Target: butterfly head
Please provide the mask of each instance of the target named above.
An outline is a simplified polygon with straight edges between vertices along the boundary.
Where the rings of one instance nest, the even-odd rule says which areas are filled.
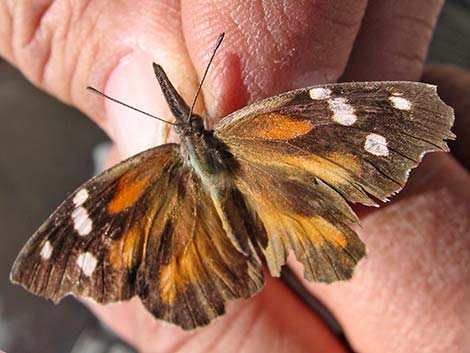
[[[202,135],[205,130],[203,120],[200,116],[193,114],[192,114],[189,120],[188,129],[189,127],[190,133],[197,135]]]
[[[203,120],[198,114],[193,114],[193,110],[196,104],[197,99],[199,96],[210,66],[219,47],[224,37],[224,32],[218,38],[203,76],[199,84],[193,100],[191,106],[186,103],[175,88],[160,65],[153,63],[153,69],[169,108],[175,118],[175,122],[168,121],[125,103],[115,98],[111,97],[92,87],[88,86],[87,89],[93,93],[100,95],[114,102],[163,122],[174,126],[177,133],[182,137],[192,135],[202,137],[206,131]]]
[[[216,53],[224,37],[224,33],[219,35],[204,73],[194,96],[191,106],[189,106],[179,94],[168,78],[165,72],[161,66],[157,64],[153,64],[154,71],[164,96],[172,113],[176,120],[175,128],[180,136],[194,135],[198,136],[202,136],[206,130],[205,131],[203,120],[200,116],[193,114],[193,110],[210,67]]]
[[[188,120],[186,121],[182,119],[177,119],[178,123],[174,125],[176,132],[182,137],[191,135],[198,136],[202,136],[206,130],[204,126],[203,119],[198,115],[192,114]]]

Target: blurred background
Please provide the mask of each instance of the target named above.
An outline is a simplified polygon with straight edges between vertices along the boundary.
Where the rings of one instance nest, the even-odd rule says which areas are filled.
[[[61,353],[129,353],[134,351],[102,326],[86,308],[73,298],[67,298],[57,306],[46,300],[31,295],[19,287],[11,285],[8,278],[12,263],[21,248],[30,236],[64,198],[69,193],[94,173],[101,158],[105,155],[107,138],[95,125],[79,112],[61,103],[32,86],[20,73],[0,59],[0,102],[2,121],[0,132],[0,216],[1,227],[0,268],[0,349],[10,353],[38,352]],[[448,0],[441,14],[429,53],[428,63],[447,63],[470,69],[470,0]]]

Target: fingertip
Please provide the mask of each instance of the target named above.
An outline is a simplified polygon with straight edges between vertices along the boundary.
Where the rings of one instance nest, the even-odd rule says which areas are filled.
[[[196,0],[189,0],[182,3],[183,28],[188,49],[197,71],[201,75],[207,64],[208,56],[220,32],[226,32],[225,39],[216,57],[204,90],[207,107],[211,116],[222,113],[226,114],[228,109],[237,106],[238,102],[231,102],[221,108],[219,101],[238,99],[237,95],[233,95],[235,85],[239,81],[243,96],[247,95],[248,102],[297,88],[319,83],[335,81],[344,69],[365,8],[365,1],[338,7],[327,1],[285,1],[281,7],[278,3],[252,2],[231,2],[217,1],[208,3]]]

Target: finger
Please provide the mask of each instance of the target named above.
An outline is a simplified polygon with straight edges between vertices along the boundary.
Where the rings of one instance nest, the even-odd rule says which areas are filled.
[[[421,75],[428,48],[437,18],[443,3],[443,0],[434,0],[430,1],[424,0],[413,1],[401,0],[371,0],[368,4],[365,16],[351,55],[348,65],[342,78],[343,81],[392,80],[418,80]]]
[[[185,352],[254,352],[258,353],[269,352],[307,352],[312,353],[319,352],[346,353],[341,345],[321,321],[312,314],[277,280],[269,279],[264,291],[248,301],[238,301],[229,304],[226,315],[218,319],[206,327],[187,332],[171,325],[166,325],[154,319],[145,309],[137,298],[125,303],[114,304],[103,306],[89,302],[85,303],[110,327],[142,353],[147,353],[159,351],[184,353]]]
[[[396,201],[379,212],[372,213],[364,219],[358,233],[367,245],[369,255],[359,265],[352,280],[331,285],[307,284],[308,288],[328,306],[340,321],[355,349],[362,352],[463,352],[469,343],[465,325],[470,313],[470,305],[467,299],[470,295],[470,288],[467,284],[470,277],[469,267],[470,225],[468,216],[470,212],[470,177],[449,155],[437,154],[428,157],[412,176],[409,185]]]
[[[179,2],[174,0],[150,1],[121,1],[117,7],[104,0],[91,1],[42,1],[32,4],[28,1],[10,2],[3,0],[0,7],[1,27],[1,32],[5,34],[0,41],[0,53],[16,66],[34,83],[65,102],[75,105],[100,124],[115,140],[123,156],[127,156],[163,140],[165,135],[161,124],[151,119],[143,119],[127,109],[123,109],[90,94],[84,87],[90,85],[164,118],[170,116],[155,80],[151,64],[154,60],[162,65],[186,99],[194,92],[197,81],[185,47],[181,31]]]
[[[470,72],[464,69],[448,65],[433,65],[425,68],[422,81],[433,84],[438,86],[438,93],[446,103],[454,108],[456,119],[452,130],[456,134],[457,138],[449,144],[452,153],[468,171],[470,168],[470,142],[468,138],[470,135]]]
[[[365,1],[357,1],[353,3],[349,1],[293,1],[211,1],[184,0],[182,4],[183,27],[189,51],[197,71],[201,75],[207,64],[207,53],[199,48],[210,47],[219,33],[226,32],[225,40],[217,56],[204,89],[204,94],[207,107],[210,116],[219,118],[251,101],[292,89],[314,84],[335,81],[342,73],[347,61],[365,9]]]

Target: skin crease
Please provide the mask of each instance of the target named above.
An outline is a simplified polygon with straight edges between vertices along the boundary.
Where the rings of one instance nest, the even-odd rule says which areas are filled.
[[[401,0],[369,1],[286,1],[281,2],[165,1],[73,1],[16,1],[0,0],[0,54],[18,68],[39,87],[82,110],[109,133],[116,145],[110,160],[111,164],[137,151],[175,138],[164,125],[90,95],[84,88],[88,84],[159,116],[170,117],[152,72],[151,60],[161,64],[186,100],[190,102],[217,35],[226,31],[226,37],[208,76],[198,110],[204,106],[210,116],[219,117],[254,100],[299,87],[338,80],[399,79],[418,80],[422,74],[424,57],[442,1],[417,0],[413,2]],[[464,329],[469,317],[469,274],[468,268],[470,179],[467,172],[449,154],[428,156],[422,166],[414,173],[406,190],[383,210],[364,213],[359,234],[369,248],[369,256],[361,262],[352,281],[332,285],[306,284],[337,316],[354,348],[361,352],[463,352],[470,344]],[[227,315],[205,328],[188,333],[153,320],[138,300],[106,306],[89,305],[105,323],[142,352],[237,352],[345,352],[319,319],[312,314],[276,279],[269,279],[263,291],[250,300],[229,303]],[[438,81],[452,92],[460,92],[463,81],[441,76]],[[293,261],[290,265],[299,272],[299,265]]]

